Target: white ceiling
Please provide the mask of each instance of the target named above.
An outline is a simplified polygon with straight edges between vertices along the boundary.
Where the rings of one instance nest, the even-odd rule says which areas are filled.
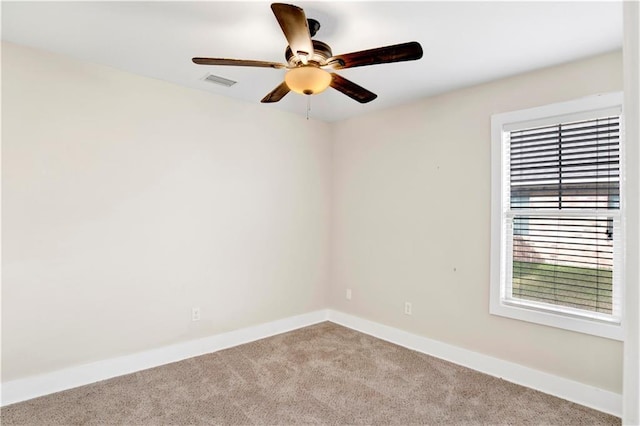
[[[334,121],[462,87],[618,49],[622,47],[622,3],[617,1],[595,2],[481,2],[420,2],[323,1],[294,3],[305,9],[307,17],[317,19],[322,26],[315,38],[330,44],[335,55],[414,40],[421,43],[425,54],[422,60],[341,70],[340,74],[377,94],[379,98],[368,104],[362,105],[332,89],[311,98],[311,117],[327,121]],[[283,62],[286,41],[267,2],[12,2],[2,1],[2,40],[53,51],[123,70],[258,104],[261,98],[283,81],[284,70],[261,68],[199,66],[191,62],[192,57],[223,57]],[[281,109],[302,115],[306,113],[306,97],[291,92],[279,103],[260,106]],[[238,81],[237,85],[227,88],[202,81],[207,72]]]

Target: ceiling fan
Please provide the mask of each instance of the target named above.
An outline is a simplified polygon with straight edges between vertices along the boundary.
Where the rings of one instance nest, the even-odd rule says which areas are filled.
[[[303,9],[295,5],[272,3],[271,8],[289,44],[285,52],[286,63],[222,58],[206,58],[196,57],[192,59],[195,64],[256,67],[286,69],[285,80],[261,100],[262,104],[277,102],[292,90],[300,94],[313,95],[320,93],[330,86],[360,103],[366,103],[375,99],[377,95],[332,71],[343,69],[379,64],[421,59],[423,53],[421,45],[416,41],[333,56],[330,46],[321,41],[311,39],[321,26],[315,19],[307,19]]]

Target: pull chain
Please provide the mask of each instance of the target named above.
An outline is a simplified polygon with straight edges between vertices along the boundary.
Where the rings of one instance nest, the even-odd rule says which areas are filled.
[[[310,105],[311,97],[310,95],[307,95],[307,106],[306,115],[306,119],[309,120],[309,114],[311,109]]]

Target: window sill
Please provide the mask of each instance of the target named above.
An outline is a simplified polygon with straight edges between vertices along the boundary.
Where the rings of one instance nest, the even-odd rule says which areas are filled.
[[[619,341],[624,341],[624,330],[621,324],[594,319],[575,317],[549,311],[545,311],[518,305],[513,305],[502,302],[493,302],[498,299],[493,297],[491,299],[490,314],[509,318],[563,329],[606,338]]]

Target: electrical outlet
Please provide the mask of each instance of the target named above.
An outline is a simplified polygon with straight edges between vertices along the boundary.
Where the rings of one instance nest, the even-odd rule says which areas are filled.
[[[412,304],[409,302],[405,302],[404,309],[404,313],[407,315],[412,315]]]
[[[351,300],[352,298],[352,290],[350,289],[346,289],[346,298],[347,300]]]
[[[192,310],[192,321],[199,321],[200,319],[200,308],[198,307],[193,307]]]

